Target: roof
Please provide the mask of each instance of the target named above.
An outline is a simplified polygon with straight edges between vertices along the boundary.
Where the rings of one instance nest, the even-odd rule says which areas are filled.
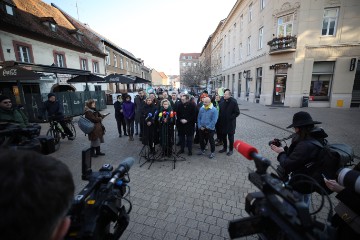
[[[159,72],[159,75],[163,78],[168,78],[166,74],[163,72]]]
[[[1,16],[0,21],[0,29],[4,31],[12,33],[26,37],[66,48],[84,52],[89,52],[95,55],[103,57],[104,55],[90,40],[85,37],[84,36],[81,42],[70,33],[76,29],[63,15],[59,10],[39,0],[12,0],[12,1],[16,7],[14,10],[14,16],[2,13],[3,9],[0,7],[0,12]],[[50,28],[44,25],[45,21],[57,24],[57,31],[51,31]]]
[[[109,45],[116,50],[120,52],[130,58],[140,63],[142,61],[137,58],[130,52],[125,49],[121,48],[114,43],[97,32],[91,28],[88,24],[80,22],[81,21],[77,20],[71,16],[54,4],[52,2],[52,6],[60,11],[69,22],[71,23],[78,29],[91,39],[96,42],[100,42],[103,41]],[[98,47],[101,49],[100,45]]]
[[[198,59],[200,57],[200,53],[180,53],[180,59],[184,56],[192,56],[192,59]]]

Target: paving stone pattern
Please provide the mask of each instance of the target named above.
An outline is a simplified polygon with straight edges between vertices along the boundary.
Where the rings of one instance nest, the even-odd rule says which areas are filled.
[[[229,239],[227,228],[230,220],[248,216],[244,209],[246,195],[250,192],[257,191],[256,187],[247,180],[248,172],[254,169],[254,163],[246,159],[236,152],[230,157],[216,152],[215,158],[211,159],[207,157],[209,150],[202,156],[196,156],[199,144],[194,146],[194,155],[190,157],[183,155],[187,160],[176,162],[176,169],[173,171],[173,162],[154,162],[149,170],[147,164],[140,167],[139,156],[142,146],[136,135],[132,143],[126,136],[119,139],[114,116],[113,105],[102,111],[112,113],[103,120],[106,127],[105,143],[101,145],[101,149],[107,155],[93,159],[93,170],[97,170],[105,163],[110,163],[115,167],[128,156],[134,157],[136,161],[130,171],[131,200],[133,204],[133,209],[130,216],[130,224],[121,238],[122,240],[149,239]],[[339,142],[346,143],[354,147],[356,155],[360,156],[360,109],[296,108],[271,107],[240,101],[239,106],[242,114],[237,118],[237,128],[235,139],[241,139],[255,146],[262,155],[270,159],[276,165],[276,154],[269,149],[268,142],[274,138],[282,138],[290,135],[291,130],[285,128],[291,124],[293,114],[301,110],[308,111],[314,119],[323,122],[322,126],[329,135],[330,142]],[[81,150],[89,147],[90,143],[87,138],[77,127],[77,136],[75,141],[62,140],[60,150],[51,154],[69,166],[73,174],[77,193],[87,184],[81,178]],[[319,197],[315,195],[313,204],[318,205]],[[48,126],[43,123],[42,132],[46,132]],[[319,217],[325,219],[326,211]],[[254,235],[246,239],[257,239]],[[216,147],[217,152],[222,147]]]

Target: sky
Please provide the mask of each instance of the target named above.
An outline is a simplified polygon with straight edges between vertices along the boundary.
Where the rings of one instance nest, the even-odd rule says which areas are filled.
[[[154,68],[160,72],[164,72],[168,75],[179,75],[179,59],[180,53],[200,53],[208,38],[215,30],[219,22],[223,19],[227,17],[237,0],[122,0],[42,0],[49,4],[53,3],[76,19],[88,24],[94,30],[119,46],[131,52],[136,58],[140,58],[144,60],[147,67]]]

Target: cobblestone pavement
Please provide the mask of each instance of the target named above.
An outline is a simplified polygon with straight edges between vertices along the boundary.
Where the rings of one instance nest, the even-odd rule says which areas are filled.
[[[254,163],[247,160],[236,152],[230,158],[224,154],[216,153],[215,159],[210,159],[205,156],[196,156],[198,145],[194,146],[194,155],[190,157],[184,155],[187,161],[177,161],[175,170],[172,169],[172,162],[154,162],[149,170],[147,164],[140,168],[139,155],[142,145],[136,136],[134,142],[130,142],[126,137],[119,138],[117,132],[112,105],[102,112],[112,112],[104,121],[106,128],[105,142],[101,147],[106,156],[93,159],[93,170],[97,170],[105,163],[109,163],[116,167],[123,160],[129,156],[135,157],[136,161],[130,171],[131,200],[133,204],[133,209],[130,216],[130,224],[121,239],[213,239],[229,239],[227,228],[229,220],[240,218],[247,216],[244,207],[246,194],[258,190],[247,179],[249,169],[254,169]],[[235,139],[241,139],[255,146],[263,156],[268,157],[276,165],[276,154],[272,152],[268,146],[268,142],[275,137],[280,138],[288,136],[291,132],[285,127],[291,124],[293,113],[302,110],[308,111],[314,119],[323,122],[322,126],[329,135],[329,141],[333,143],[337,142],[346,143],[354,147],[356,156],[360,156],[360,109],[296,108],[271,107],[240,101],[239,106],[241,113],[237,120],[237,128]],[[51,154],[69,166],[73,174],[77,193],[87,183],[81,180],[81,150],[89,147],[89,141],[78,128],[76,141],[63,140],[59,151]],[[44,124],[41,131],[45,132],[48,126]],[[222,147],[217,147],[218,152]]]

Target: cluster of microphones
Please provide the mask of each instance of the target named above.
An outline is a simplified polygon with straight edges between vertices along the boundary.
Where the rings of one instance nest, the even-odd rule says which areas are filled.
[[[147,118],[146,116],[145,121],[151,120],[149,119],[155,120],[156,116],[160,117],[159,118],[159,122],[168,122],[169,119],[171,123],[172,122],[176,120],[176,115],[178,114],[174,111],[170,111],[170,112],[165,111],[158,113],[157,109],[154,114],[150,113],[148,113]]]

